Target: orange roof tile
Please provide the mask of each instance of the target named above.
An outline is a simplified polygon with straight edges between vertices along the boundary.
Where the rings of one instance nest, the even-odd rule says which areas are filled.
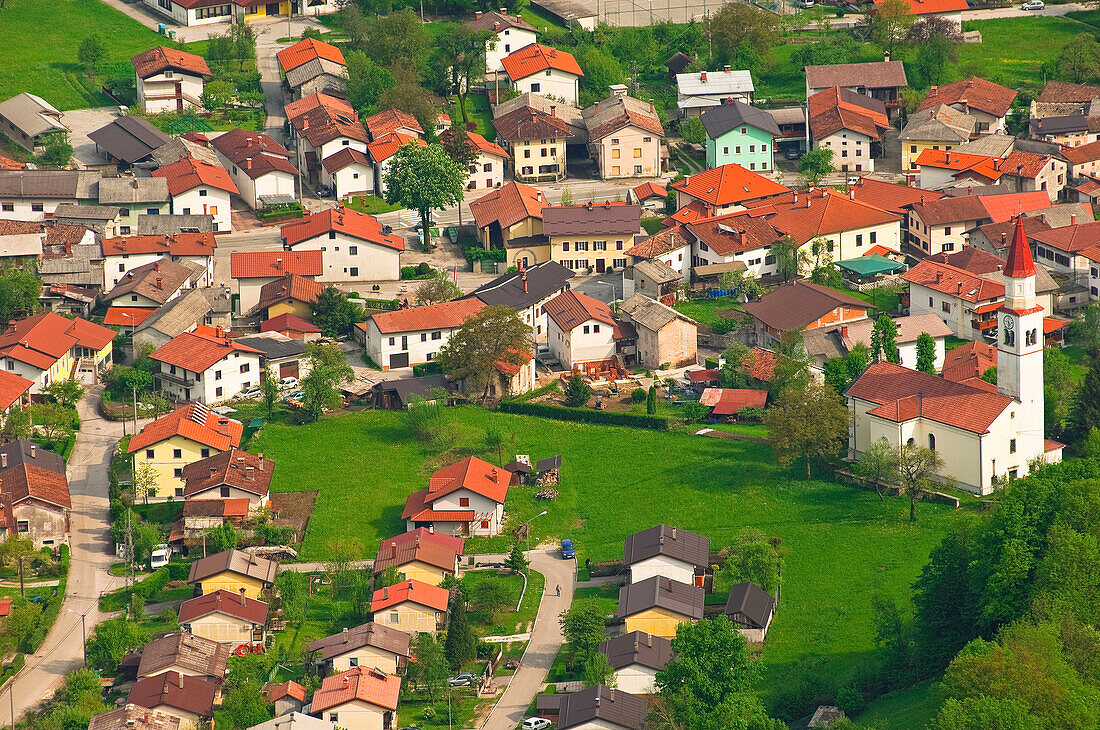
[[[66,474],[23,461],[0,472],[0,482],[3,494],[8,494],[14,507],[28,499],[35,499],[67,509],[72,507]]]
[[[298,133],[307,139],[314,148],[319,148],[327,142],[343,137],[366,143],[370,140],[367,131],[358,120],[358,115],[346,101],[323,94],[313,94],[289,104],[285,107],[287,118]]]
[[[579,77],[585,76],[571,53],[554,48],[540,45],[535,42],[502,58],[501,62],[510,79],[516,81],[546,70],[551,69],[573,74]]]
[[[901,276],[904,280],[974,303],[997,299],[1004,296],[1004,283],[992,281],[950,265],[925,259]]]
[[[528,185],[513,181],[469,203],[476,225],[480,229],[496,223],[505,229],[527,218],[542,219],[542,211],[548,204],[542,192]]]
[[[851,188],[854,192],[856,200],[890,212],[905,214],[908,207],[915,203],[927,200],[936,200],[944,197],[944,192],[929,190],[887,182],[867,177],[861,177],[858,183]]]
[[[182,368],[190,372],[201,373],[234,353],[244,353],[261,354],[260,351],[242,344],[225,336],[209,335],[198,331],[182,333],[149,355],[153,360]]]
[[[377,612],[407,601],[411,601],[439,611],[446,611],[450,593],[445,589],[416,580],[408,580],[395,585],[380,589],[375,591],[372,597],[371,612]],[[313,702],[316,706],[316,694]]]
[[[424,130],[414,116],[406,112],[391,108],[379,112],[367,118],[363,123],[373,139],[377,139],[399,129],[404,128],[413,130],[418,134],[424,134]]]
[[[261,287],[258,302],[252,311],[257,312],[264,310],[275,304],[290,300],[311,303],[316,300],[320,293],[324,290],[325,286],[310,279],[293,274],[286,274],[284,277],[270,281]]]
[[[340,49],[328,43],[312,38],[307,38],[279,51],[276,55],[279,63],[284,73],[300,66],[314,59],[325,59],[342,65],[346,65],[345,59]]]
[[[138,77],[144,79],[166,70],[178,70],[207,77],[211,76],[211,72],[204,58],[197,55],[176,49],[160,46],[132,57],[131,62],[135,68]]]
[[[265,332],[274,331],[283,333],[292,332],[305,334],[316,333],[320,333],[321,329],[307,320],[290,313],[284,313],[261,323],[260,331]]]
[[[33,381],[7,371],[0,371],[0,410],[6,410],[17,401],[34,385]]]
[[[418,528],[381,542],[373,567],[374,574],[380,573],[388,566],[401,566],[413,561],[418,561],[454,572],[456,558],[462,555],[464,550],[464,539],[435,532],[425,528]]]
[[[321,250],[301,250],[299,251],[270,251],[236,252],[231,253],[231,279],[280,277],[290,273],[305,277],[319,276],[323,271]]]
[[[506,159],[510,159],[510,155],[500,146],[487,140],[481,135],[475,132],[467,131],[466,135],[469,142],[478,152]],[[452,134],[450,128],[440,135],[442,140],[447,140]]]
[[[855,131],[875,139],[879,138],[890,125],[883,102],[836,86],[811,95],[807,101],[809,124],[813,136],[818,139],[823,138],[843,129]]]
[[[426,142],[420,138],[394,131],[376,138],[366,146],[371,157],[376,162],[381,162],[390,158],[403,146],[407,144],[415,144],[421,146],[426,146]]]
[[[288,680],[279,684],[270,683],[264,686],[263,691],[265,697],[269,703],[274,703],[275,701],[284,697],[290,697],[304,703],[307,697],[307,691],[303,686],[292,680]]]
[[[211,165],[189,158],[184,158],[153,171],[151,176],[164,178],[168,181],[169,192],[174,196],[204,185],[222,190],[234,194],[239,194],[239,190],[227,171],[223,167]]]
[[[906,0],[912,15],[925,15],[945,13],[954,13],[969,9],[969,6],[965,0]],[[880,7],[888,0],[873,0],[876,8]]]
[[[144,426],[138,434],[130,439],[127,453],[132,453],[156,444],[177,435],[203,445],[223,451],[233,446],[239,446],[243,430],[243,424],[239,421],[215,414],[204,406],[197,404],[188,404]]]
[[[787,192],[788,188],[734,163],[730,163],[685,178],[671,184],[672,188],[711,205],[724,206]]]
[[[204,233],[179,233],[163,235],[145,235],[109,238],[103,239],[102,248],[104,256],[111,256],[154,253],[176,256],[213,256],[217,244],[213,232]]]
[[[964,111],[973,108],[1000,118],[1006,115],[1017,95],[1017,91],[979,77],[971,77],[939,87],[933,86],[919,105],[917,112],[940,104],[965,106]],[[910,5],[927,6],[935,6],[937,0],[930,3],[926,0],[910,0]],[[962,2],[962,9],[966,9],[965,0],[945,0],[949,2]],[[877,4],[886,0],[877,0]],[[942,12],[926,10],[924,12]],[[915,9],[913,14],[920,14]]]
[[[1023,215],[1016,217],[1016,224],[1013,238],[1010,246],[1004,271],[1004,276],[1014,278],[1034,277],[1037,273],[1023,224]]]
[[[508,489],[509,479],[508,473],[483,460],[472,456],[442,468],[433,473],[429,479],[428,490],[428,501],[432,502],[447,495],[462,489],[467,489],[499,503],[504,503]]]
[[[851,198],[847,195],[828,188],[819,188],[812,192],[788,193],[765,200],[746,203],[751,208],[767,205],[774,210],[775,214],[767,217],[767,222],[782,234],[789,235],[801,244],[820,236],[846,231],[883,225],[901,221],[901,216]]]
[[[401,680],[397,675],[388,675],[377,669],[364,667],[357,667],[348,671],[332,675],[324,679],[320,688],[314,693],[311,705],[314,712],[320,712],[358,700],[393,711],[397,709]]]
[[[1061,155],[1072,164],[1082,164],[1095,161],[1100,160],[1100,140],[1075,147],[1062,146]]]
[[[637,201],[644,201],[653,198],[667,198],[667,191],[665,187],[654,182],[650,181],[633,188],[632,191]]]
[[[32,365],[40,369],[48,369],[61,357],[75,346],[83,346],[97,351],[102,349],[118,334],[112,330],[79,318],[70,320],[52,311],[14,322],[0,337],[0,355]]]
[[[484,308],[485,304],[476,298],[469,298],[412,308],[380,313],[369,317],[382,334],[388,334],[439,329],[448,329],[460,327],[464,322]]]
[[[266,621],[268,613],[268,604],[259,600],[238,595],[226,590],[217,590],[184,601],[179,607],[178,620],[180,625],[211,614],[220,613],[239,618],[262,626]]]
[[[399,251],[404,250],[404,241],[397,235],[383,233],[383,225],[374,216],[341,207],[334,209],[327,209],[282,226],[281,233],[284,245],[291,247],[334,231],[363,241]]]

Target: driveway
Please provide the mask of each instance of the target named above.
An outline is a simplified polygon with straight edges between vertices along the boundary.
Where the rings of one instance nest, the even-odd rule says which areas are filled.
[[[95,143],[89,139],[88,135],[115,120],[118,116],[117,107],[103,107],[90,109],[71,110],[63,112],[61,120],[70,128],[70,142],[73,147],[75,160],[84,166],[104,165],[107,161],[105,156],[97,151]]]

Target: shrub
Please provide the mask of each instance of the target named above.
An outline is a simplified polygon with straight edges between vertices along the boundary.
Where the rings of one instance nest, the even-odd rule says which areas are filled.
[[[634,389],[631,394],[631,399],[633,403],[638,404],[645,402],[647,398],[647,391],[643,388],[639,388]]]
[[[414,365],[413,368],[413,374],[417,377],[442,373],[441,365],[436,361]]]
[[[421,262],[416,268],[417,275],[421,277],[430,276],[433,274],[433,270],[427,262]]]
[[[714,369],[718,368],[718,360],[714,358],[705,358],[705,368],[710,369]]]
[[[762,421],[766,413],[766,409],[746,406],[737,411],[738,420]]]
[[[835,703],[837,707],[850,717],[855,717],[862,713],[866,706],[866,703],[862,694],[858,688],[853,684],[846,684],[838,689],[836,693]]]
[[[591,409],[563,407],[537,403],[510,401],[503,401],[498,408],[502,412],[536,416],[561,420],[585,423],[629,426],[657,430],[668,430],[668,418],[661,416],[654,416],[622,412],[614,412]]]
[[[570,407],[575,408],[585,406],[592,395],[592,389],[583,376],[578,373],[570,377],[565,393],[565,404]]]

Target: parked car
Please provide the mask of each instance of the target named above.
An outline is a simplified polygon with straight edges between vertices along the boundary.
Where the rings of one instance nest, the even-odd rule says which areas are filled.
[[[421,230],[423,225],[423,221],[419,221],[414,225],[413,230],[417,231]],[[439,226],[437,222],[433,220],[429,220],[429,227],[434,227]]]
[[[316,193],[319,198],[330,197],[333,195],[333,190],[328,186],[324,185],[320,185],[316,187]]]
[[[476,677],[471,672],[462,672],[448,679],[448,683],[453,687],[459,687],[472,686]]]
[[[239,396],[239,398],[244,399],[257,399],[262,397],[262,391],[258,388],[253,388],[243,392]]]
[[[280,388],[289,389],[297,389],[299,382],[297,377],[290,376],[282,378],[280,382]]]
[[[1045,8],[1045,3],[1041,0],[1028,0],[1021,5],[1021,10],[1029,11],[1032,10],[1041,10]]]
[[[563,538],[561,541],[561,554],[563,559],[575,559],[575,553],[573,541],[569,538]]]
[[[795,147],[791,147],[786,150],[785,156],[787,160],[798,160],[801,156],[801,152],[799,148]]]
[[[857,185],[861,177],[857,175],[851,175],[847,177],[847,184],[851,186],[852,185]]]
[[[286,403],[292,400],[299,400],[303,397],[304,393],[302,390],[296,390],[282,398],[282,402]]]
[[[171,548],[166,544],[159,544],[154,547],[151,553],[150,562],[151,568],[155,570],[168,564],[170,560],[172,552]]]
[[[551,727],[552,723],[547,719],[538,717],[536,718],[528,718],[523,721],[522,726],[522,730],[545,730]]]
[[[814,7],[814,0],[799,0],[798,6],[803,9],[808,9]]]

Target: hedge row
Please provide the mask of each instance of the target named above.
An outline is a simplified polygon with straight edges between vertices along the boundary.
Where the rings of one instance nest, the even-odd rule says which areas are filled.
[[[579,408],[574,408],[535,403],[508,401],[503,401],[498,408],[502,412],[543,417],[548,418],[586,423],[628,426],[665,431],[669,428],[668,417],[621,412],[616,412]]]

